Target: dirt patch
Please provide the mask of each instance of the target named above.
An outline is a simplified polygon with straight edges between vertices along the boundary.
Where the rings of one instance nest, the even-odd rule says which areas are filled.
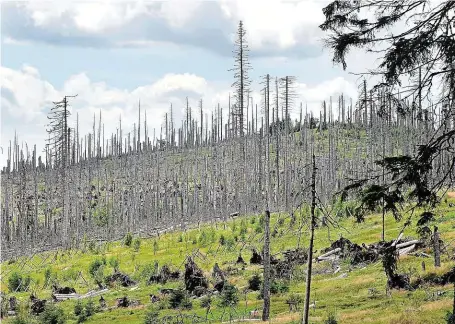
[[[448,192],[447,194],[448,198],[455,198],[455,192]]]

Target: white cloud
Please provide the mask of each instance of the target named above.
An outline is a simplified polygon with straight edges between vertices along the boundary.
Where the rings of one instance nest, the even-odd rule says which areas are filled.
[[[292,2],[275,0],[262,1],[259,7],[256,1],[234,0],[222,0],[222,9],[231,16],[234,21],[242,19],[248,32],[252,49],[261,47],[267,42],[278,45],[281,49],[291,47],[300,42],[312,42],[317,34],[317,26],[323,22],[324,17],[322,13],[322,8],[325,1],[314,1],[308,0]]]
[[[259,7],[256,0],[178,1],[174,0],[162,1],[114,1],[100,0],[88,2],[52,1],[29,1],[23,1],[14,8],[10,3],[5,10],[18,10],[20,18],[30,19],[32,24],[27,25],[26,20],[14,19],[8,25],[6,36],[11,40],[28,40],[53,42],[58,45],[57,35],[73,37],[75,42],[84,42],[80,38],[101,37],[108,45],[121,46],[139,44],[143,46],[152,46],[157,41],[180,43],[183,37],[188,44],[206,47],[216,51],[221,46],[200,41],[204,34],[219,35],[212,42],[222,43],[230,40],[234,34],[239,20],[243,20],[248,34],[248,39],[252,49],[274,51],[291,49],[297,46],[313,45],[321,33],[317,26],[323,22],[322,9],[327,0],[305,0],[293,2],[276,0],[262,1]],[[40,32],[32,32],[34,28],[38,28]],[[187,37],[190,30],[192,37]],[[89,42],[91,47],[94,42]]]
[[[10,114],[16,118],[21,118],[28,121],[38,117],[42,112],[43,107],[51,103],[57,93],[55,89],[50,83],[40,79],[38,70],[28,65],[23,65],[21,71],[17,71],[4,67],[0,67],[0,75],[3,103]]]

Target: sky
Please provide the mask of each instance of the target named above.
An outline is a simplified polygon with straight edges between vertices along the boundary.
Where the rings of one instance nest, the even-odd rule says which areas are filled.
[[[321,9],[329,2],[324,0],[281,1],[268,0],[245,0],[194,1],[190,0],[150,1],[34,1],[1,1],[1,57],[0,72],[1,94],[1,152],[0,167],[6,166],[7,148],[17,132],[20,143],[31,148],[36,144],[39,155],[45,147],[47,115],[53,101],[60,101],[66,95],[79,95],[69,99],[71,106],[70,126],[75,127],[78,114],[80,134],[91,132],[95,113],[97,120],[101,111],[106,135],[116,131],[120,116],[125,134],[137,122],[139,101],[142,113],[146,109],[149,135],[155,127],[159,131],[165,113],[172,107],[178,125],[183,113],[187,96],[191,107],[198,108],[198,101],[202,98],[205,113],[209,114],[218,103],[227,111],[229,93],[233,93],[233,54],[235,34],[239,21],[243,20],[250,49],[252,102],[260,104],[261,77],[267,73],[273,77],[295,76],[297,97],[292,113],[296,117],[301,103],[317,115],[323,102],[342,93],[348,98],[357,99],[359,78],[349,72],[361,72],[375,63],[374,59],[355,52],[348,56],[348,67],[346,71],[332,63],[330,50],[323,46],[323,32],[317,27],[325,20]]]

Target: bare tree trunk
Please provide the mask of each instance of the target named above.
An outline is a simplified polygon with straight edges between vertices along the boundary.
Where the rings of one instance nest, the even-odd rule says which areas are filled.
[[[435,267],[440,267],[440,252],[439,239],[439,235],[438,228],[436,225],[434,228],[434,257]]]
[[[308,324],[309,316],[309,304],[310,300],[311,280],[312,269],[313,251],[314,240],[315,218],[316,196],[316,173],[317,167],[316,169],[314,150],[313,153],[312,160],[313,168],[312,174],[311,193],[312,197],[311,208],[310,236],[310,240],[308,256],[307,272],[306,285],[305,299],[304,310],[304,314],[302,322],[304,324]]]
[[[265,220],[264,243],[263,259],[264,267],[264,273],[263,296],[264,302],[263,307],[262,320],[265,321],[269,320],[270,310],[270,214],[269,210],[265,210]]]

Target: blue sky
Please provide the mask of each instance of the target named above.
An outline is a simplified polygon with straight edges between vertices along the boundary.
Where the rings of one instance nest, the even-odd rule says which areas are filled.
[[[99,1],[95,2],[57,1],[37,1],[1,2],[1,145],[4,151],[0,161],[2,167],[6,160],[6,147],[17,131],[20,141],[26,141],[29,147],[36,143],[39,151],[44,147],[46,114],[53,101],[59,101],[65,95],[79,94],[72,102],[72,116],[70,122],[74,125],[78,113],[81,133],[88,133],[92,129],[93,115],[102,112],[106,133],[114,132],[121,114],[123,127],[128,131],[137,119],[139,99],[143,110],[147,110],[149,129],[159,128],[164,114],[172,103],[177,121],[182,114],[185,97],[189,97],[190,105],[195,108],[199,99],[203,99],[205,112],[209,114],[218,101],[227,110],[228,97],[233,79],[233,72],[229,71],[233,64],[232,54],[234,35],[239,20],[244,20],[250,49],[252,95],[256,103],[260,103],[260,76],[269,73],[272,77],[297,76],[298,96],[295,113],[300,102],[318,114],[322,100],[344,93],[356,99],[358,78],[332,64],[330,52],[322,47],[322,33],[317,26],[323,21],[322,9],[328,1],[261,1],[260,10],[255,0],[189,1]],[[348,71],[358,71],[370,66],[374,61],[354,52],[348,60]]]

